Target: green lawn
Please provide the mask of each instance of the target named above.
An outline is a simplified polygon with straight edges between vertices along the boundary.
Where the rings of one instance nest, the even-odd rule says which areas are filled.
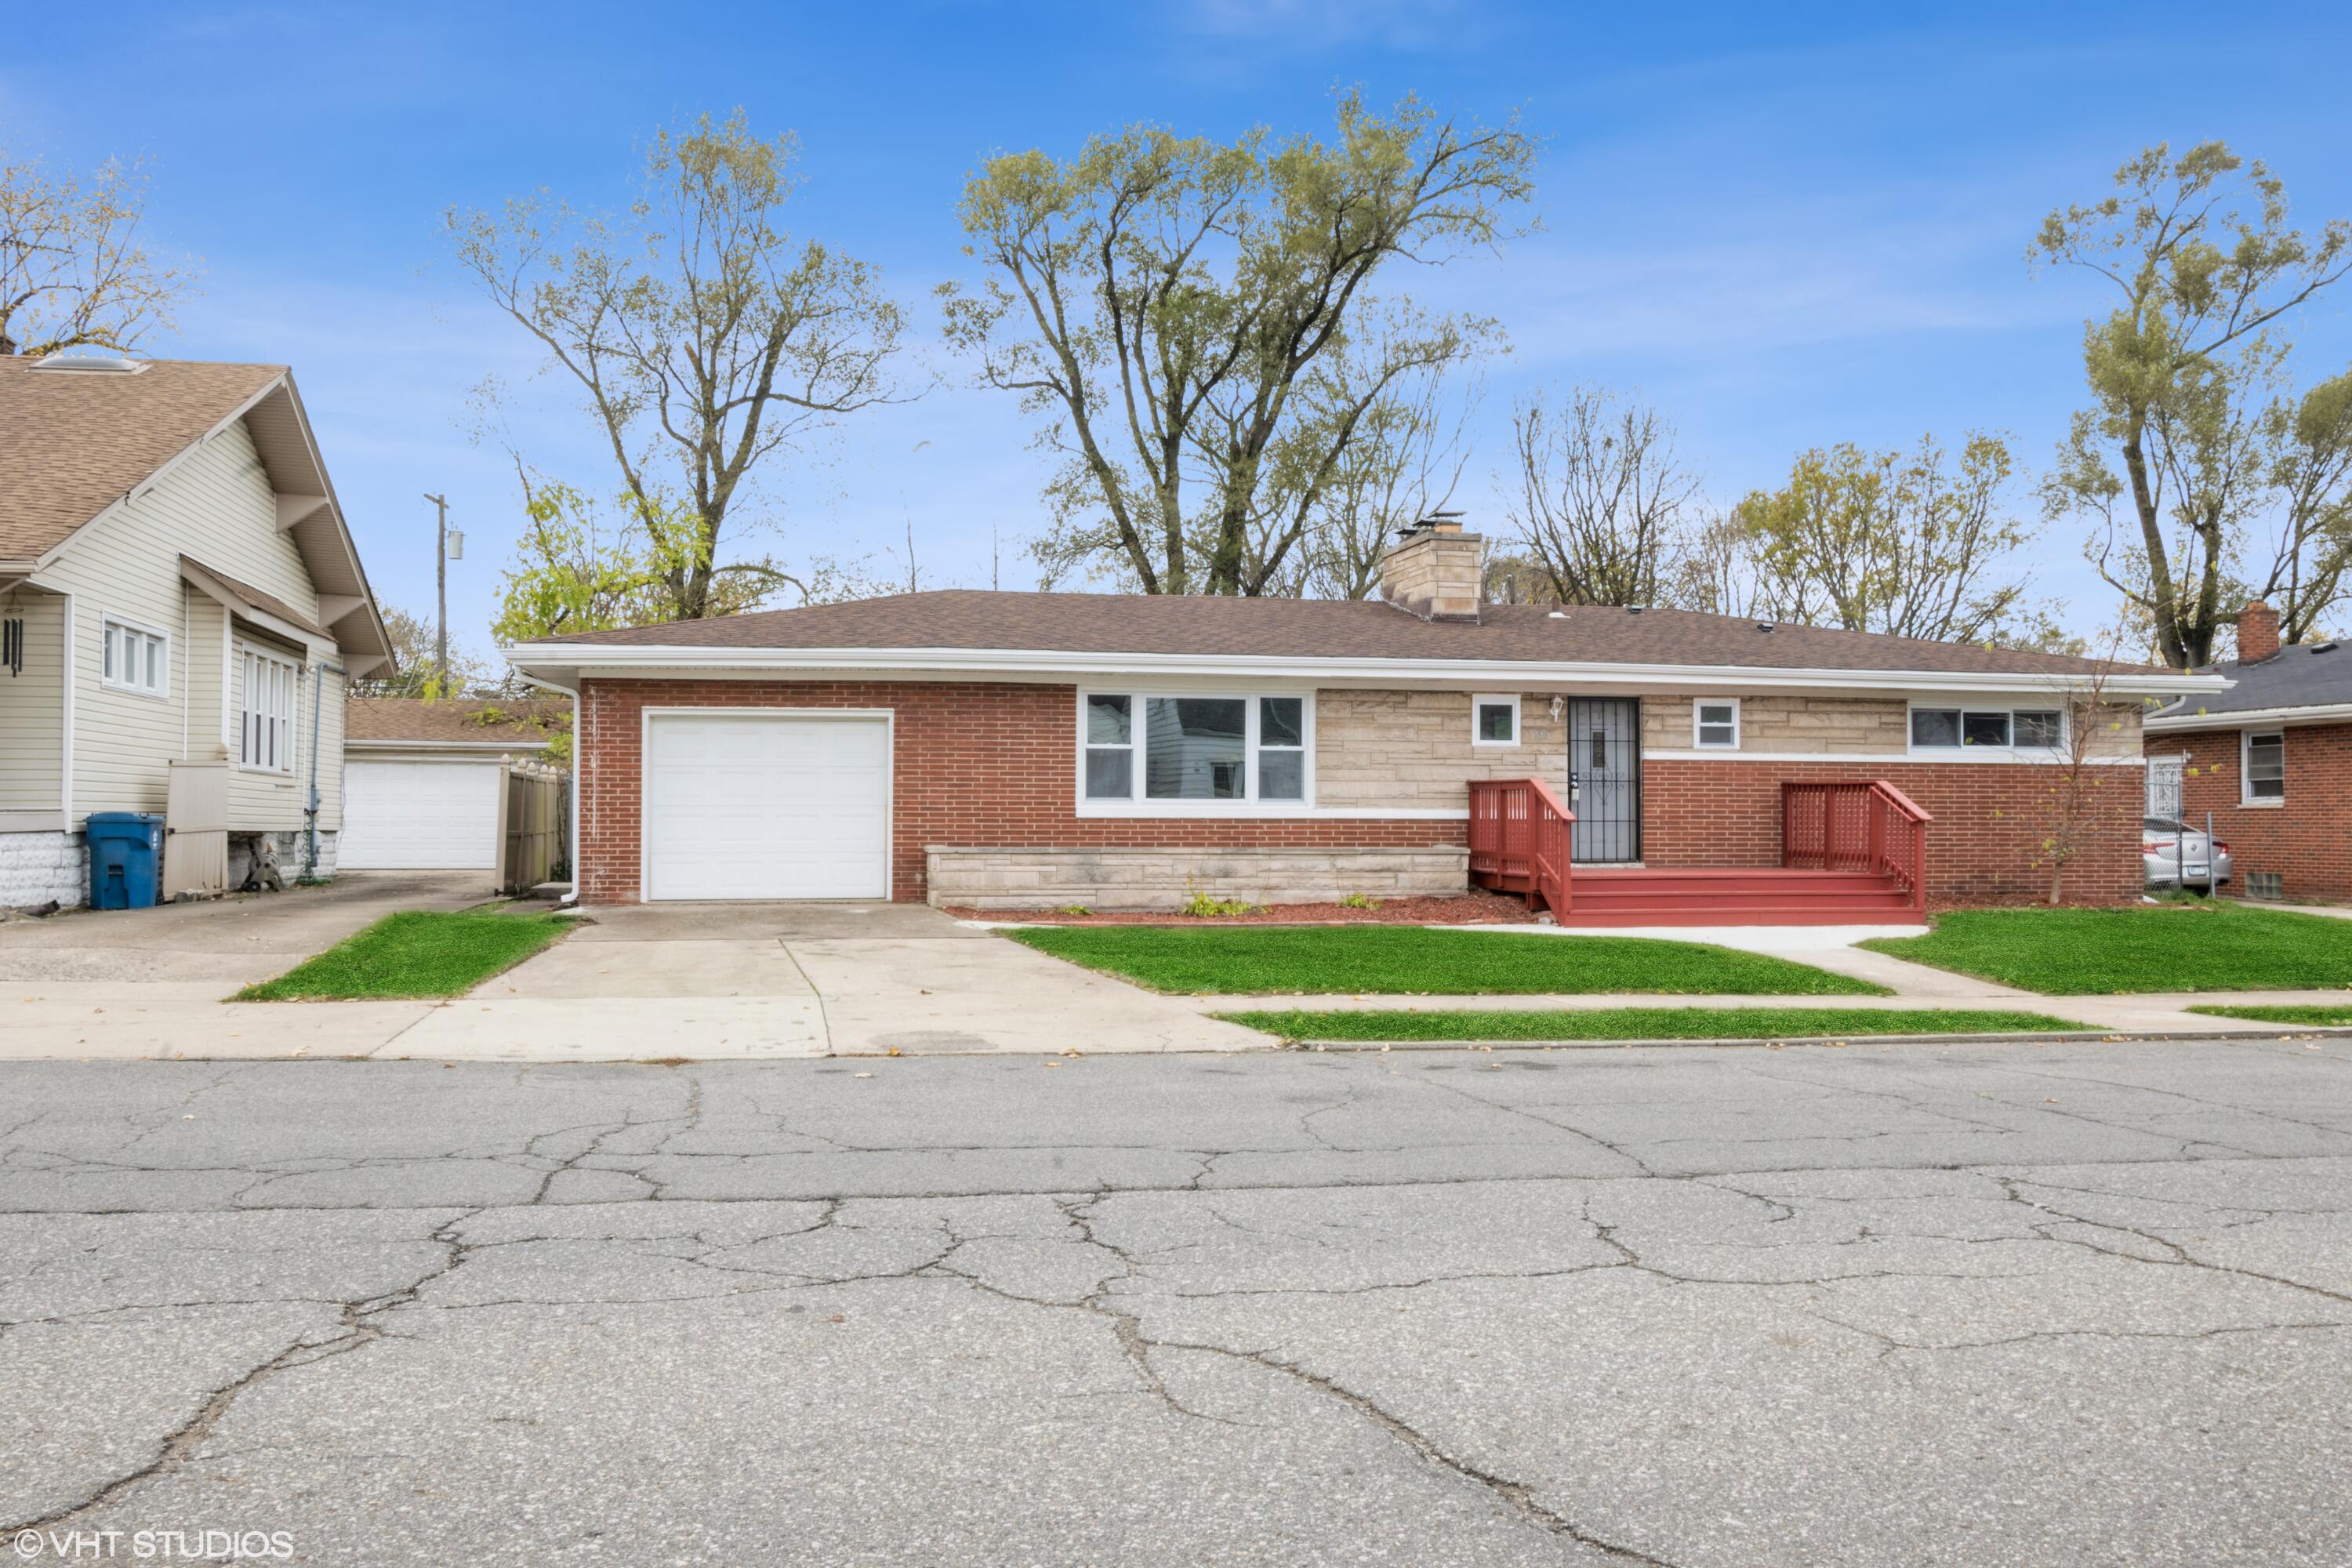
[[[1850,1008],[1625,1008],[1577,1011],[1255,1011],[1219,1015],[1228,1021],[1297,1041],[1515,1041],[1831,1037],[2084,1030],[2096,1026],[2031,1013],[1958,1010],[1868,1010]]]
[[[2352,998],[2343,1005],[2221,1006],[2192,1006],[2187,1011],[2203,1015],[2276,1024],[2329,1027],[2352,1027]]]
[[[1658,993],[1663,994],[1885,994],[1884,987],[1801,964],[1703,944],[1657,940],[1437,930],[1402,925],[1179,927],[1125,926],[1029,928],[1005,933],[1048,954],[1129,978],[1159,991],[1185,994],[1369,993],[1416,994]]]
[[[2352,985],[2352,921],[2242,908],[2224,902],[2102,910],[2018,910],[1952,911],[1937,917],[1932,933],[1923,937],[1867,940],[1862,946],[1909,960],[2051,994],[2103,994],[2160,991],[2277,989]]]
[[[440,912],[412,911],[391,914],[280,976],[237,992],[236,1001],[268,1001],[456,996],[544,949],[566,932],[572,921],[546,915],[516,915],[491,911]]]

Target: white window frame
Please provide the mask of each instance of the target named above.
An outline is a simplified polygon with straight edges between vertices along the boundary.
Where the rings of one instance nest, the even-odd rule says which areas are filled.
[[[1520,697],[1517,694],[1486,693],[1472,695],[1471,742],[1475,748],[1494,749],[1508,749],[1519,747],[1522,742],[1521,710]],[[1494,741],[1483,737],[1482,710],[1489,706],[1507,706],[1511,715],[1511,739],[1507,741]]]
[[[1966,760],[1997,762],[2031,761],[2044,762],[2065,754],[2074,718],[2071,702],[2063,700],[2021,706],[2011,700],[1972,701],[1963,699],[1956,700],[1914,700],[1906,703],[1905,741],[1906,756],[1944,761]],[[1916,714],[1921,710],[1958,713],[1962,739],[1952,746],[1923,745],[1916,741]],[[2060,721],[2057,743],[2051,746],[2021,746],[2016,743],[2016,715],[2020,712],[2057,712]],[[1970,744],[1965,741],[1968,716],[1999,713],[2006,719],[2010,742],[1999,745]]]
[[[2284,728],[2240,731],[2240,761],[2241,806],[2260,809],[2282,808],[2286,805]],[[2257,796],[2252,792],[2251,752],[2253,740],[2274,737],[2280,742],[2281,792],[2277,796]]]
[[[1182,817],[1230,817],[1311,815],[1315,795],[1316,707],[1314,691],[1308,688],[1242,685],[1219,688],[1138,686],[1081,687],[1076,694],[1074,719],[1074,800],[1079,816]],[[1146,792],[1149,746],[1147,703],[1153,699],[1240,700],[1245,704],[1246,794],[1232,799],[1179,799],[1149,797]],[[1091,798],[1087,795],[1087,710],[1090,698],[1128,697],[1132,758],[1129,796],[1122,798]],[[1297,699],[1301,707],[1301,796],[1297,799],[1260,799],[1261,699]]]
[[[238,717],[237,765],[240,771],[290,777],[295,772],[299,745],[298,724],[303,665],[299,659],[258,645],[240,642],[237,646]],[[286,673],[282,712],[257,707],[255,700],[256,674],[274,668]]]
[[[1742,738],[1741,704],[1738,697],[1727,698],[1695,698],[1692,704],[1693,750],[1713,752],[1736,751],[1740,749]],[[1732,738],[1727,743],[1708,742],[1703,737],[1706,725],[1702,716],[1706,707],[1725,707],[1730,708]]]
[[[102,612],[100,617],[101,638],[100,683],[109,689],[156,700],[168,700],[171,689],[172,642],[169,633],[120,616]],[[161,685],[124,679],[119,669],[110,674],[109,666],[115,663],[115,637],[118,631],[161,644]]]

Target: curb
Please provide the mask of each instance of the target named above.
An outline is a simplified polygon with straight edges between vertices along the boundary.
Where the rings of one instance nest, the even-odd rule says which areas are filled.
[[[1600,1049],[1662,1047],[1743,1047],[1835,1045],[1903,1044],[1907,1045],[2052,1043],[2221,1042],[2231,1043],[2352,1037],[2352,1027],[2284,1026],[2263,1030],[2194,1032],[2134,1032],[2111,1030],[1956,1033],[1916,1035],[1876,1034],[1762,1037],[1648,1037],[1633,1039],[1394,1040],[1323,1040],[1298,1038],[1283,1040],[1281,1049],[1320,1052],[1476,1051]]]

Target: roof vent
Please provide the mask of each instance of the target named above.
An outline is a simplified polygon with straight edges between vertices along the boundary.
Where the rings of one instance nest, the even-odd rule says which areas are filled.
[[[37,360],[31,368],[37,371],[127,375],[140,374],[149,367],[146,363],[121,356],[89,354],[77,354],[62,351]]]
[[[1775,628],[1775,622],[1769,620],[1759,619],[1754,623],[1756,630],[1761,633],[1771,633]]]
[[[1570,618],[1567,612],[1560,610],[1553,610],[1549,613],[1547,618],[1550,619],[1564,620]]]
[[[2318,654],[2335,650],[2338,646],[2336,641],[2333,639],[2327,639],[2310,645],[2310,651],[2314,654]]]
[[[1647,606],[1640,605],[1629,605],[1624,607],[1627,614],[1637,616],[1643,613]]]

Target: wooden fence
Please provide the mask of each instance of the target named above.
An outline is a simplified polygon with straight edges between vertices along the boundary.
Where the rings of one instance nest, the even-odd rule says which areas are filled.
[[[570,856],[568,839],[570,775],[558,770],[521,763],[506,770],[501,789],[503,828],[498,889],[507,895],[523,895],[540,884],[568,873]]]

